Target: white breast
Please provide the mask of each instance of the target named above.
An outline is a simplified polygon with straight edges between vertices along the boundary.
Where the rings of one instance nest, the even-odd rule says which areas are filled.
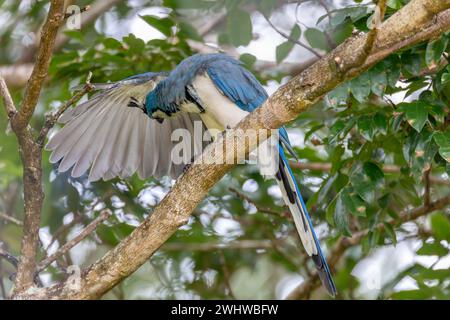
[[[198,76],[193,82],[193,85],[196,91],[203,103],[206,111],[200,115],[208,129],[214,129],[224,131],[227,127],[232,128],[236,126],[248,113],[240,108],[220,92],[209,77],[207,74]]]

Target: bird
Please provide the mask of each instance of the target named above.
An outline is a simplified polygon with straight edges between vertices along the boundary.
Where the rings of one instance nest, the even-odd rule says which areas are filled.
[[[266,91],[252,73],[246,69],[240,61],[222,53],[199,54],[186,58],[170,72],[150,72],[131,77],[114,83],[93,85],[101,91],[77,107],[66,111],[58,121],[66,125],[47,142],[46,149],[52,151],[50,162],[59,163],[58,171],[63,172],[72,168],[71,176],[78,177],[90,168],[88,179],[94,181],[101,179],[107,180],[117,176],[123,178],[130,176],[137,172],[140,178],[168,176],[175,178],[184,172],[188,160],[178,164],[170,163],[170,149],[173,144],[170,140],[170,132],[181,127],[194,135],[191,141],[185,142],[200,149],[214,139],[212,135],[209,141],[205,141],[194,134],[196,123],[200,122],[203,130],[213,130],[224,131],[234,127],[246,116],[264,103],[268,98]],[[280,188],[283,199],[289,209],[299,236],[307,254],[312,258],[321,281],[329,294],[334,297],[337,292],[331,273],[295,177],[288,161],[285,150],[296,158],[286,130],[283,126],[280,130],[274,153],[270,154],[277,166],[273,175]]]

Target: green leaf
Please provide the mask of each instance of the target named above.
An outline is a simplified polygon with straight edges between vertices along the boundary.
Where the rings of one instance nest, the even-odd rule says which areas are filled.
[[[444,159],[448,162],[450,162],[450,130],[445,131],[447,132],[436,132],[433,137],[436,143],[439,147],[439,153],[443,159]]]
[[[346,187],[341,191],[339,196],[342,201],[342,203],[346,209],[348,211],[355,216],[360,216],[365,217],[366,215],[366,206],[364,202],[354,190],[350,187]]]
[[[122,48],[122,43],[119,41],[113,38],[106,38],[103,42],[104,46],[109,49],[118,49]]]
[[[330,92],[327,96],[327,101],[329,102],[330,106],[335,108],[341,105],[342,105],[346,104],[350,90],[349,82],[345,82]]]
[[[138,16],[150,25],[159,31],[164,35],[168,37],[171,36],[172,32],[172,28],[174,24],[172,20],[168,18],[161,18],[156,16],[150,15],[147,15],[143,16]]]
[[[185,22],[181,22],[180,21],[179,26],[178,36],[183,39],[187,39],[186,38],[201,42],[203,39],[198,33],[197,29],[190,24],[190,23]]]
[[[342,157],[345,151],[344,147],[343,146],[339,144],[333,149],[331,153],[330,160],[332,164],[331,173],[334,174],[342,165],[341,157]]]
[[[330,203],[327,207],[326,211],[326,215],[325,217],[329,225],[334,227],[335,225],[334,215],[336,208],[337,197],[335,197]]]
[[[366,175],[365,175],[360,172],[355,172],[355,173],[351,175],[350,180],[352,185],[354,189],[358,194],[366,203],[370,204],[374,202],[375,198],[375,193],[376,185],[372,181],[368,179]]]
[[[384,174],[382,170],[378,165],[373,162],[365,162],[363,165],[363,169],[365,173],[371,180],[373,182],[377,184],[383,182],[384,178]]]
[[[395,231],[392,225],[388,223],[384,222],[384,225],[386,233],[392,241],[395,246],[397,243],[397,239]]]
[[[365,72],[358,77],[350,81],[350,89],[354,97],[360,102],[364,102],[368,97],[371,91],[371,85],[370,76],[368,72]]]
[[[432,65],[433,64],[437,64],[440,60],[447,46],[448,41],[448,37],[442,37],[437,40],[433,41],[432,41],[428,43],[426,51],[425,60],[428,66]]]
[[[280,63],[287,57],[294,47],[294,43],[289,40],[281,44],[276,47],[276,60],[278,64]],[[290,36],[290,38],[294,40],[298,40],[300,38],[301,34],[301,30],[299,26],[295,25],[291,31]]]
[[[448,217],[440,213],[431,216],[431,228],[434,235],[438,240],[445,240],[450,243],[450,221]]]
[[[381,132],[382,134],[386,134],[387,132],[387,127],[388,125],[386,117],[383,113],[379,112],[375,114],[373,118],[373,121],[377,130]]]
[[[305,32],[305,37],[310,45],[314,48],[320,49],[325,51],[328,50],[328,44],[327,39],[325,33],[315,28],[307,28]]]
[[[260,1],[259,2],[259,8],[262,13],[267,16],[271,16],[270,15],[275,8],[276,7],[277,1],[275,0],[262,0]]]
[[[358,118],[358,123],[357,121],[358,128],[364,138],[369,141],[373,141],[372,140],[374,136],[374,125],[373,118],[369,116],[365,115]]]
[[[425,124],[428,119],[428,108],[426,103],[419,101],[408,103],[400,103],[397,110],[405,112],[405,114],[407,121],[417,132],[421,132]]]
[[[411,290],[406,290],[394,293],[391,297],[395,300],[423,300],[429,298],[429,293],[425,291],[418,289],[415,289]]]
[[[449,66],[445,69],[448,71],[443,73],[441,78],[441,82],[443,85],[448,83],[449,81],[450,83],[450,66]]]
[[[387,5],[389,8],[396,9],[396,10],[401,8],[402,7],[402,3],[401,0],[388,0],[387,3]]]
[[[388,83],[387,74],[386,75],[386,70],[383,69],[381,65],[377,65],[377,66],[373,68],[369,71],[370,79],[371,90],[374,94],[378,96],[382,96]]]
[[[350,18],[352,20],[351,21],[355,22],[368,15],[368,14],[372,9],[367,6],[355,6],[353,7],[349,7],[337,10],[335,10],[330,20],[330,22],[331,26],[335,27],[339,25],[343,22],[344,22],[346,18]]]
[[[246,53],[243,53],[239,58],[240,62],[241,61],[249,67],[250,67],[255,63],[257,59],[254,55]]]
[[[420,249],[417,252],[418,255],[434,256],[438,256],[441,257],[445,256],[449,253],[449,249],[448,249],[444,247],[438,242],[435,242],[431,243],[424,243]]]
[[[227,16],[227,31],[231,44],[237,47],[243,45],[248,45],[253,38],[252,29],[252,24],[250,15],[246,12],[241,10],[234,10],[229,12]]]
[[[347,210],[344,204],[342,197],[338,197],[337,199],[333,217],[334,217],[334,221],[337,228],[343,235],[347,236],[351,236],[351,233],[349,227],[349,223],[348,219]]]

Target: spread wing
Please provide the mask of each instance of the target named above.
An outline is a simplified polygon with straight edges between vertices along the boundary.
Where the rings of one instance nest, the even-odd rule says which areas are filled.
[[[117,177],[125,178],[131,176],[136,172],[142,180],[151,176],[160,177],[168,175],[175,179],[182,173],[184,166],[192,159],[184,159],[182,163],[174,163],[171,157],[172,147],[180,141],[171,141],[171,135],[174,129],[184,129],[188,136],[183,136],[182,143],[189,147],[195,145],[196,150],[201,150],[202,144],[202,137],[194,134],[194,121],[201,121],[198,115],[182,113],[161,123],[149,118],[138,106],[142,106],[148,92],[155,88],[155,74],[142,74],[116,83],[99,85],[102,90],[87,101],[72,109],[66,111],[58,121],[65,125],[48,142],[46,149],[52,151],[50,158],[51,163],[59,163],[58,171],[63,172],[72,168],[71,175],[75,177],[82,176],[90,167],[89,176],[89,181],[95,181],[100,179],[107,180]]]

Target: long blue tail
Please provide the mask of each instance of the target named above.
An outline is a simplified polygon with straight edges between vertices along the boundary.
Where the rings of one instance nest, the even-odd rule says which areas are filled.
[[[282,192],[285,201],[289,208],[294,220],[295,225],[306,251],[312,258],[316,266],[319,277],[330,295],[335,296],[337,292],[326,260],[321,250],[320,244],[314,231],[313,226],[304,202],[301,195],[299,188],[285,155],[283,148],[280,143],[279,148],[279,169],[276,175],[276,178]]]

